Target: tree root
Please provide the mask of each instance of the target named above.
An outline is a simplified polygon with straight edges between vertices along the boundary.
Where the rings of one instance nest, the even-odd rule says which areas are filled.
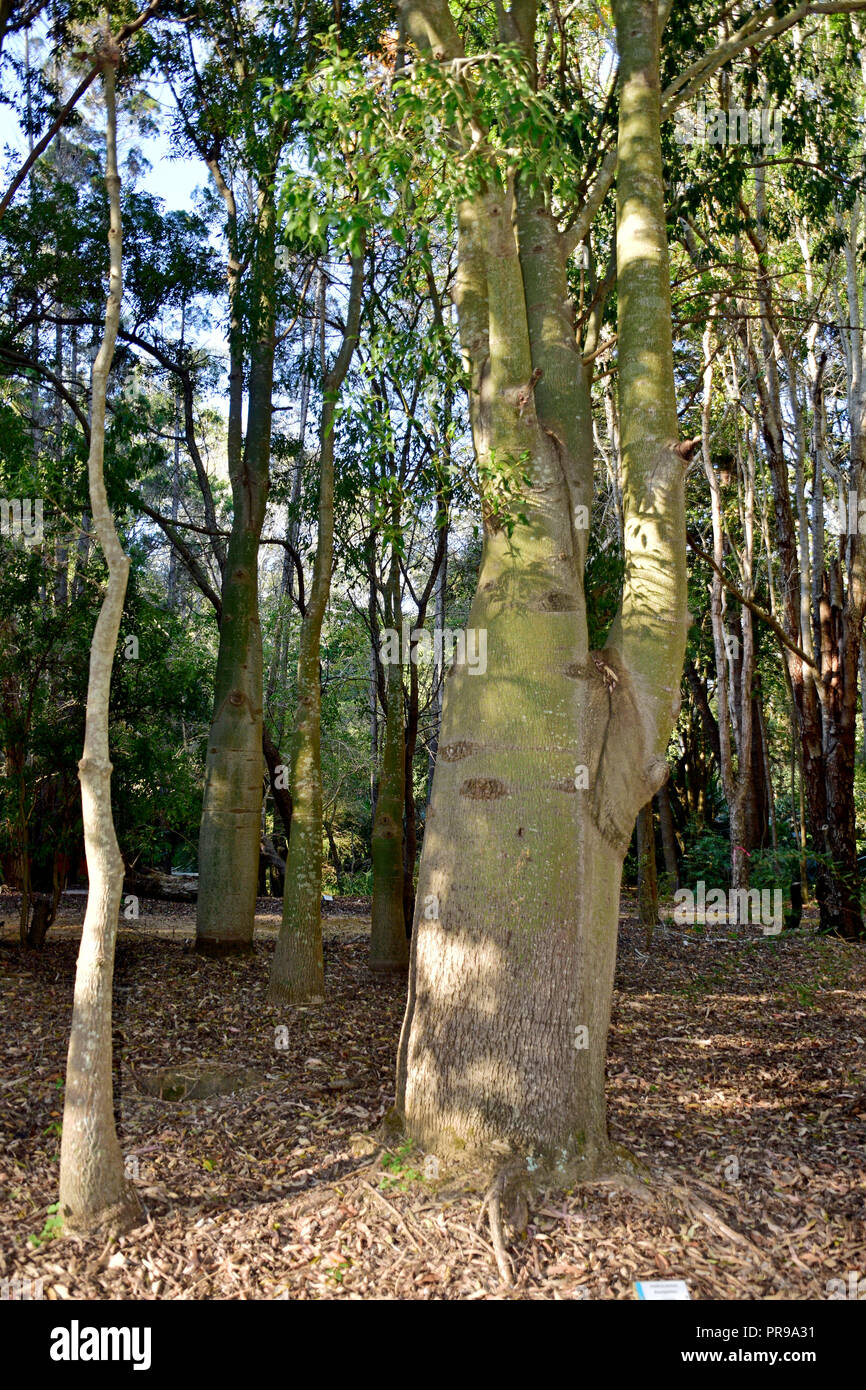
[[[501,1281],[507,1287],[513,1287],[514,1283],[513,1267],[505,1246],[502,1224],[500,1193],[496,1182],[489,1192],[487,1200],[487,1210],[493,1247]]]
[[[528,1177],[525,1161],[520,1159],[502,1165],[496,1173],[482,1203],[478,1223],[479,1228],[486,1211],[488,1219],[495,1258],[502,1284],[510,1288],[514,1286],[514,1270],[505,1242],[503,1224],[503,1205],[507,1221],[518,1231],[525,1230],[528,1219],[526,1188]]]

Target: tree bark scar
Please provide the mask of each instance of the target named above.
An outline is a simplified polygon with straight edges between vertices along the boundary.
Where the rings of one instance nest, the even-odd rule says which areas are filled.
[[[553,442],[560,463],[564,462],[566,455],[566,447],[564,442],[556,433],[546,426],[543,426],[544,432]]]
[[[464,780],[460,788],[460,795],[471,799],[484,800],[493,800],[508,796],[508,790],[503,782],[495,778],[472,778]]]
[[[470,756],[479,750],[480,745],[467,740],[460,740],[440,746],[438,752],[438,758],[444,762],[454,762]]]
[[[490,379],[491,365],[489,356],[484,359],[481,365],[478,378],[478,423],[480,439],[479,443],[485,445],[489,437],[491,413],[490,398]]]
[[[578,602],[575,596],[564,591],[551,589],[529,606],[538,611],[547,613],[556,612],[571,612],[578,610]]]
[[[518,397],[518,414],[522,416],[527,406],[533,398],[534,388],[543,375],[543,369],[537,366],[533,371],[527,384],[521,391]]]

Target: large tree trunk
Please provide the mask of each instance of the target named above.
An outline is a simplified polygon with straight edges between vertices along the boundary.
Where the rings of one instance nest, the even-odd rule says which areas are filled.
[[[457,301],[461,340],[471,372],[470,408],[478,462],[520,457],[532,481],[512,530],[486,501],[484,550],[468,626],[487,631],[488,668],[482,676],[457,663],[446,681],[441,737],[419,874],[407,1008],[398,1054],[397,1112],[410,1138],[430,1151],[519,1155],[536,1171],[586,1176],[608,1162],[603,1072],[615,961],[621,864],[636,816],[667,772],[663,758],[677,704],[686,628],[685,537],[681,455],[677,451],[667,254],[659,133],[658,40],[656,6],[639,1],[624,10],[618,229],[621,388],[627,567],[623,606],[603,652],[589,652],[583,584],[586,537],[575,509],[591,502],[593,450],[588,377],[577,345],[566,280],[566,254],[542,190],[490,191],[460,208]],[[449,58],[462,54],[458,34],[441,5],[408,0],[403,9],[415,42]],[[504,14],[502,40],[520,40],[533,61],[534,14],[521,7],[521,26]]]
[[[240,447],[236,382],[229,427],[229,464],[233,504],[232,525],[222,587],[222,608],[212,724],[208,739],[204,796],[199,845],[199,888],[195,947],[208,954],[244,952],[252,948],[258,875],[263,768],[262,755],[262,648],[258,601],[258,555],[269,483],[274,353],[274,305],[275,213],[269,193],[260,205],[252,293],[253,348],[251,358],[246,438]],[[232,322],[233,368],[237,370],[239,324]],[[236,302],[239,289],[235,278],[230,281],[233,318],[239,313]]]
[[[130,563],[119,542],[108,503],[103,474],[106,390],[119,322],[122,287],[122,257],[120,191],[116,145],[115,77],[116,50],[106,48],[103,67],[107,123],[106,181],[110,210],[110,286],[103,339],[92,372],[91,436],[88,463],[90,502],[95,530],[108,565],[108,583],[91,644],[84,747],[79,769],[82,792],[84,838],[90,888],[77,965],[66,1079],[60,1165],[59,1213],[65,1229],[88,1234],[100,1229],[118,1231],[132,1227],[142,1215],[138,1199],[124,1172],[124,1163],[115,1128],[112,1079],[112,995],[114,952],[124,872],[112,818],[108,716],[112,666],[119,631]]]
[[[323,398],[319,432],[320,470],[317,547],[311,590],[300,633],[297,705],[291,741],[290,786],[293,807],[287,858],[282,920],[267,994],[270,1002],[288,1004],[321,1002],[325,996],[321,920],[323,837],[323,800],[321,758],[321,690],[319,654],[322,626],[329,596],[333,555],[334,513],[334,427],[336,403],[357,343],[363,282],[364,255],[354,257],[345,332],[335,363],[323,380]]]

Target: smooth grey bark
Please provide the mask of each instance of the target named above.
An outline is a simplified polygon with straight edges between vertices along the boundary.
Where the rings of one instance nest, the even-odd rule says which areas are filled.
[[[592,498],[593,453],[588,370],[583,364],[567,289],[567,243],[556,226],[544,191],[515,184],[483,190],[459,209],[458,321],[471,386],[470,413],[478,463],[489,465],[490,457],[526,459],[531,485],[521,500],[526,518],[507,533],[491,499],[484,497],[485,545],[468,626],[487,630],[488,671],[476,676],[458,663],[446,681],[440,743],[419,874],[407,1008],[398,1054],[396,1118],[413,1141],[436,1153],[517,1156],[533,1170],[588,1176],[612,1159],[605,1122],[604,1065],[615,957],[621,865],[636,816],[667,774],[664,753],[676,713],[687,622],[683,461],[690,449],[677,443],[664,195],[660,153],[657,14],[654,4],[621,5],[617,23],[623,70],[618,181],[619,349],[626,575],[621,610],[603,652],[589,652],[583,582],[586,536],[575,519]],[[406,0],[400,8],[416,45],[446,61],[463,56],[459,35],[443,0]],[[530,4],[501,17],[500,42],[519,42],[534,63],[535,6]]]
[[[115,68],[119,55],[109,38],[101,51],[107,122],[106,182],[110,211],[110,285],[103,338],[92,372],[91,432],[88,467],[91,512],[96,535],[108,565],[109,578],[91,644],[84,748],[79,767],[89,891],[76,972],[72,1022],[67,1062],[60,1163],[59,1213],[64,1229],[89,1234],[99,1230],[121,1231],[135,1225],[142,1215],[137,1195],[125,1176],[123,1159],[115,1127],[112,1078],[112,994],[114,951],[123,881],[123,866],[112,818],[108,714],[112,668],[119,631],[130,564],[117,536],[106,493],[103,469],[107,383],[116,341],[122,295],[122,236],[116,139]]]

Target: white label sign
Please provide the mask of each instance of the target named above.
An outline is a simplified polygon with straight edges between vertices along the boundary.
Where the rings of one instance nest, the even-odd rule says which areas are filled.
[[[681,1280],[653,1280],[651,1281],[637,1281],[635,1285],[638,1299],[650,1301],[665,1300],[671,1300],[690,1301],[690,1295],[687,1284]]]

